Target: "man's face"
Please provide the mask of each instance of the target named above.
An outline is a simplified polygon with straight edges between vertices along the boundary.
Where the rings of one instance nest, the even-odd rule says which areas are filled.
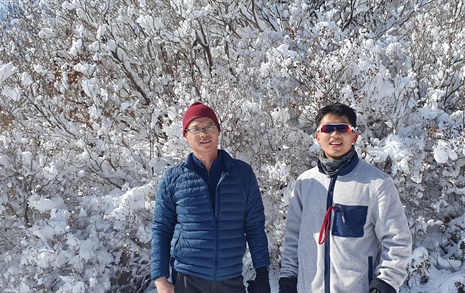
[[[325,133],[321,131],[316,133],[316,140],[320,145],[327,158],[335,160],[340,159],[351,150],[352,146],[356,141],[358,137],[358,132],[351,131],[344,133],[340,133],[336,130],[329,133]],[[323,117],[320,123],[320,127],[327,124],[351,124],[346,116],[339,116],[332,114],[328,114]]]
[[[220,133],[213,120],[207,117],[204,117],[193,120],[187,127],[188,130],[199,129],[202,131],[198,134],[194,134],[188,131],[186,132],[185,139],[191,147],[196,157],[204,156],[209,154],[213,154],[217,153],[219,133]],[[211,127],[210,131],[207,132],[205,127],[213,125],[215,127]]]

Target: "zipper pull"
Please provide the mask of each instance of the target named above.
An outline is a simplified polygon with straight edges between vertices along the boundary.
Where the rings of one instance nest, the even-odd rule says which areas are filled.
[[[338,209],[342,212],[342,218],[343,224],[346,224],[346,222],[344,208],[341,206],[340,205]]]

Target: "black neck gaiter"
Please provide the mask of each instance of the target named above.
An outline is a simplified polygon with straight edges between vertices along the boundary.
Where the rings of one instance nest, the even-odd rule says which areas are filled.
[[[323,151],[321,151],[319,159],[319,164],[321,168],[328,176],[332,176],[336,175],[339,171],[340,170],[349,163],[356,153],[355,150],[354,146],[352,146],[351,150],[339,160],[334,160],[326,158]]]

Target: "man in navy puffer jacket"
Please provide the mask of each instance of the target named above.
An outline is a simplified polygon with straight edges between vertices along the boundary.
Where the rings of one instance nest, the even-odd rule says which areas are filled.
[[[242,260],[248,244],[254,267],[256,268],[256,276],[253,286],[249,286],[249,292],[270,293],[268,267],[270,263],[267,238],[264,228],[265,216],[261,196],[254,172],[249,164],[233,158],[226,152],[218,149],[218,139],[220,132],[220,126],[215,113],[211,108],[197,101],[189,107],[183,118],[183,135],[193,151],[184,162],[168,170],[164,175],[158,187],[152,226],[151,276],[159,293],[170,292],[206,293],[211,292],[245,292],[242,274],[243,265]],[[170,276],[170,265],[173,265],[172,283],[167,280]]]

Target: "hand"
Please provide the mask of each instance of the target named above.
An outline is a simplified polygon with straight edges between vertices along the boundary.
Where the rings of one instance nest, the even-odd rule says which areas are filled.
[[[159,277],[161,278],[157,278],[154,282],[158,293],[174,293],[174,285],[168,281],[166,277]]]
[[[287,278],[283,277],[279,279],[279,293],[297,293],[297,278],[293,277],[294,278],[291,277]]]
[[[255,280],[246,282],[250,285],[246,288],[249,293],[270,293],[271,291],[269,281],[269,275],[268,268],[266,267],[256,268],[256,275]]]
[[[370,287],[369,292],[372,293],[396,293],[396,290],[390,285],[384,281],[380,279],[375,279],[370,283]]]

